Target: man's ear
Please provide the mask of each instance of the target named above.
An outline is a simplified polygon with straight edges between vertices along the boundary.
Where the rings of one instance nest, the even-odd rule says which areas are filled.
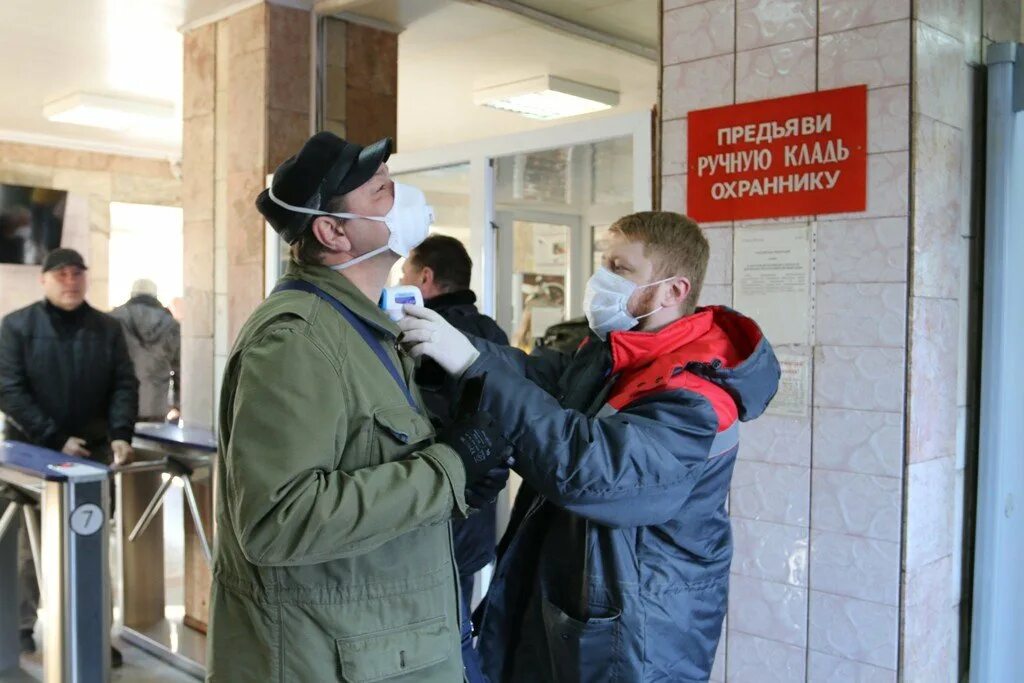
[[[434,272],[429,266],[423,266],[419,272],[420,286],[429,286],[433,285],[435,281]]]
[[[685,277],[678,277],[670,283],[663,297],[663,305],[667,308],[675,307],[683,304],[690,294],[692,287],[689,279]]]
[[[333,252],[344,253],[350,251],[352,246],[344,227],[344,223],[335,218],[320,216],[314,219],[311,229],[317,240],[325,247]]]

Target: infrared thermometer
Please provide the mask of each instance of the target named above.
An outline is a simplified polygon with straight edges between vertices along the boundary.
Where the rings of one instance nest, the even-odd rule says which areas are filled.
[[[409,304],[423,306],[424,302],[422,294],[418,287],[410,285],[383,288],[380,306],[392,321],[397,322],[405,316],[403,306]]]

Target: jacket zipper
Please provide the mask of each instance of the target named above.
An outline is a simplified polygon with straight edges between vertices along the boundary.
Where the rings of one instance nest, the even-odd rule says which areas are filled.
[[[456,600],[456,632],[458,643],[460,660],[461,662],[462,634],[462,604],[461,587],[459,579],[459,574],[457,562],[454,551],[454,541],[451,521],[447,524],[448,530],[449,550],[449,554],[452,565],[454,581],[453,582]],[[466,668],[464,660],[463,665],[462,679],[463,683],[468,683],[468,679],[465,672]],[[470,624],[471,633],[470,637],[472,638],[472,625]]]

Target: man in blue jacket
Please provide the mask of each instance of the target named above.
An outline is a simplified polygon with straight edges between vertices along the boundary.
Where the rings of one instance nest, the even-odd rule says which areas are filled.
[[[753,321],[725,307],[696,308],[709,256],[708,242],[694,221],[670,212],[645,212],[624,217],[614,224],[602,266],[588,282],[584,305],[592,333],[573,357],[531,358],[519,352],[464,337],[429,310],[411,307],[403,324],[404,340],[414,356],[426,355],[463,380],[487,375],[480,407],[496,417],[518,453],[515,468],[530,487],[518,495],[483,613],[479,642],[485,672],[493,683],[505,682],[706,681],[710,674],[726,610],[732,546],[730,524],[725,505],[738,447],[738,423],[761,415],[778,388],[779,366],[770,345]]]

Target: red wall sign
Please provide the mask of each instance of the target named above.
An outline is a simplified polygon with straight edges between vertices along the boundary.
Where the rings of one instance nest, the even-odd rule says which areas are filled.
[[[688,118],[687,212],[693,219],[708,222],[852,212],[866,210],[867,114],[867,87],[859,86],[690,112]]]

